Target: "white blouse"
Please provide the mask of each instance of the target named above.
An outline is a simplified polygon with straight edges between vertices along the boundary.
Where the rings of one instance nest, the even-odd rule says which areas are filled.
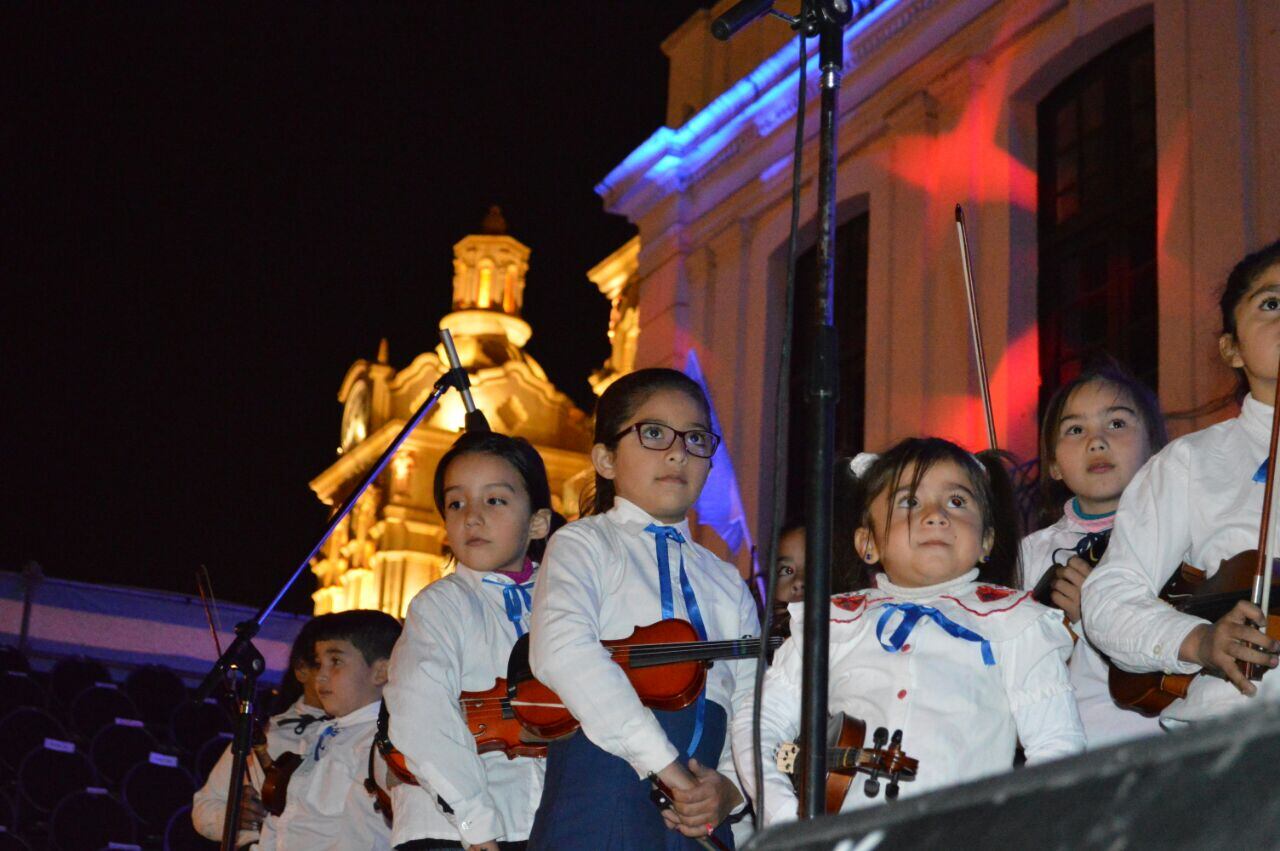
[[[393,783],[393,846],[422,838],[447,839],[474,845],[488,840],[517,841],[527,840],[542,789],[546,760],[523,757],[509,759],[502,752],[479,753],[459,707],[459,692],[491,689],[497,677],[506,678],[508,658],[518,635],[515,624],[508,618],[503,589],[516,583],[502,574],[477,572],[459,564],[455,572],[425,587],[410,603],[403,632],[391,656],[390,680],[383,693],[390,715],[389,736],[422,786]],[[528,609],[522,605],[518,617],[522,632],[528,625]],[[437,795],[455,812],[448,814],[439,807]]]
[[[1178,660],[1182,640],[1204,619],[1178,612],[1157,598],[1160,590],[1184,561],[1213,575],[1223,560],[1257,546],[1264,484],[1255,480],[1268,455],[1272,408],[1247,396],[1239,416],[1175,440],[1147,462],[1122,495],[1107,553],[1083,586],[1082,607],[1085,629],[1091,641],[1121,667],[1134,672],[1159,671],[1187,674],[1199,672],[1199,666]],[[1196,676],[1186,699],[1174,701],[1160,716],[1167,722],[1201,721],[1243,707],[1248,699],[1224,679]],[[1258,693],[1280,692],[1280,676],[1272,672],[1262,679]]]
[[[216,842],[221,841],[233,755],[229,744],[210,772],[203,787],[196,792],[193,799],[192,815],[193,825],[202,836]],[[268,753],[273,759],[285,752],[306,753],[314,736],[327,724],[317,721],[308,722],[299,732],[297,722],[286,724],[280,722],[307,716],[324,718],[324,709],[310,706],[300,697],[284,712],[272,717],[267,727],[266,740]],[[248,761],[250,780],[255,789],[261,789],[264,774],[256,758],[251,756]],[[241,830],[237,836],[237,848],[258,840],[258,831]]]
[[[903,731],[902,750],[920,762],[916,779],[900,783],[902,798],[1010,770],[1019,738],[1031,764],[1083,751],[1085,740],[1065,666],[1072,644],[1060,612],[1031,601],[1028,593],[979,583],[976,569],[952,581],[923,588],[898,588],[881,575],[876,589],[831,598],[829,707],[866,722],[868,747],[876,727]],[[795,820],[799,803],[790,781],[772,762],[779,744],[797,738],[800,726],[803,605],[792,605],[793,636],[780,648],[766,677],[762,709],[762,746],[766,790],[764,824]],[[734,717],[733,741],[741,776],[755,797],[750,698]],[[855,781],[842,807],[846,811],[880,802],[864,795],[861,782]],[[904,636],[895,634],[918,605],[938,613],[922,615]]]
[[[635,504],[618,497],[612,510],[567,524],[551,538],[535,590],[531,634],[531,666],[536,677],[557,692],[591,741],[604,750],[627,761],[641,778],[662,770],[679,756],[650,709],[643,706],[621,667],[614,663],[600,641],[629,637],[635,628],[662,620],[662,603],[655,536],[644,529],[657,521]],[[674,525],[686,543],[666,542],[674,617],[690,621],[681,591],[679,567],[682,556],[709,641],[732,640],[760,635],[755,603],[738,570],[693,541],[687,520]],[[748,703],[753,684],[755,659],[717,660],[707,672],[706,698],[722,707],[730,720]],[[737,784],[728,734],[717,769]]]
[[[1104,658],[1090,642],[1079,624],[1072,624],[1074,631],[1080,636],[1068,664],[1070,677],[1089,747],[1096,748],[1160,732],[1159,721],[1120,707],[1111,699],[1108,682],[1108,666]],[[1053,564],[1064,564],[1081,538],[1089,532],[1111,527],[1111,522],[1090,522],[1087,527],[1076,514],[1068,500],[1063,517],[1054,524],[1025,537],[1021,544],[1021,558],[1024,574],[1024,588],[1032,590]]]
[[[285,808],[280,817],[270,817],[264,822],[258,851],[390,851],[390,830],[381,814],[375,811],[373,797],[364,787],[380,704],[375,702],[324,724],[316,734],[308,753],[290,780]],[[375,781],[385,789],[386,769],[380,757],[375,757]]]

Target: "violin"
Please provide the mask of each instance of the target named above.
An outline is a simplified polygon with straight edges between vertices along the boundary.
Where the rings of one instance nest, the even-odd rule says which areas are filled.
[[[1052,600],[1052,586],[1065,566],[1055,562],[1036,584],[1031,595],[1033,600],[1051,608],[1060,608]],[[1097,534],[1091,544],[1083,553],[1072,553],[1088,562],[1090,568],[1096,567],[1105,553],[1110,538],[1110,529]],[[1070,548],[1062,548],[1070,552]]]
[[[864,783],[864,794],[872,798],[879,794],[881,777],[889,779],[884,795],[887,801],[897,800],[900,782],[915,780],[918,770],[918,760],[907,755],[902,749],[902,730],[897,730],[890,736],[886,728],[878,728],[874,731],[872,748],[865,748],[866,726],[865,721],[837,712],[829,720],[825,801],[825,813],[830,814],[839,813],[855,776],[861,771],[869,776]],[[776,765],[782,772],[790,775],[797,786],[803,776],[802,765],[804,753],[794,741],[780,744],[775,757]]]
[[[260,791],[260,795],[264,808],[270,813],[278,817],[282,814],[287,803],[288,786],[294,773],[304,760],[300,754],[288,751],[282,753],[275,759],[264,765],[264,779]]]
[[[690,622],[677,619],[666,619],[650,625],[638,627],[627,638],[601,641],[615,663],[623,669],[642,703],[651,708],[670,711],[680,710],[693,703],[705,685],[707,670],[713,660],[750,657],[759,653],[759,638],[703,642]],[[579,723],[565,707],[557,694],[534,677],[529,664],[529,637],[527,633],[516,642],[509,661],[506,704],[520,725],[541,739],[552,740],[567,736],[578,729]],[[497,708],[492,697],[471,704],[469,711]],[[781,646],[783,638],[775,636],[767,639],[771,647]]]
[[[1160,592],[1160,598],[1180,611],[1214,623],[1229,612],[1239,601],[1253,599],[1258,554],[1256,550],[1247,550],[1221,562],[1218,571],[1206,579],[1205,571],[1183,563]],[[1186,697],[1191,683],[1198,674],[1181,675],[1158,672],[1135,674],[1111,665],[1109,672],[1109,687],[1112,698],[1119,704],[1147,716],[1156,716],[1175,700]],[[1267,608],[1266,634],[1280,635],[1280,596]]]
[[[267,721],[254,728],[253,738],[251,748],[263,772],[263,781],[259,792],[264,808],[270,813],[278,817],[283,813],[287,800],[288,786],[293,774],[303,761],[303,757],[299,754],[287,751],[272,759],[267,748],[266,731]]]
[[[545,758],[547,750],[546,744],[533,738],[529,731],[520,725],[512,709],[506,680],[498,677],[490,689],[479,691],[464,691],[460,693],[459,701],[466,723],[475,740],[477,753],[501,751],[510,759],[517,757]],[[418,785],[417,779],[408,767],[404,756],[390,740],[381,717],[375,743],[391,772],[403,783]]]

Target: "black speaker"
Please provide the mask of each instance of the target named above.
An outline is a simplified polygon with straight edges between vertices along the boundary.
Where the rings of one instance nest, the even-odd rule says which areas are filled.
[[[1260,705],[1222,719],[1039,766],[1026,767],[995,777],[861,811],[780,826],[758,834],[744,847],[749,851],[867,851],[879,849],[1058,849],[1280,848],[1280,705]]]

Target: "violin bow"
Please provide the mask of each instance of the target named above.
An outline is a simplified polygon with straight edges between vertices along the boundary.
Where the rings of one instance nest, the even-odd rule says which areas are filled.
[[[998,449],[992,404],[989,387],[986,360],[982,339],[975,285],[963,209],[957,202],[955,209],[956,226],[965,284],[972,343],[976,360],[980,391],[984,407],[985,419],[990,450]]]
[[[220,622],[216,608],[216,601],[213,595],[210,578],[206,566],[202,564],[196,572],[196,585],[199,593],[218,657],[222,656],[222,650],[218,633]]]
[[[1273,567],[1273,560],[1268,548],[1275,538],[1272,527],[1274,522],[1273,499],[1276,474],[1277,447],[1280,442],[1280,408],[1273,398],[1273,413],[1264,492],[1264,499],[1260,525],[1257,562],[1251,599],[1263,611],[1263,622],[1258,627],[1266,634],[1269,614]],[[1242,672],[1251,680],[1260,679],[1261,672],[1255,663],[1243,663]]]
[[[217,655],[220,659],[222,652],[219,635],[220,623],[216,600],[213,593],[210,576],[205,565],[201,565],[196,572],[196,584],[202,603]],[[259,766],[265,771],[270,765],[269,757],[264,759],[264,754],[258,750],[255,744],[254,749],[259,761]],[[246,763],[246,777],[252,782],[252,775],[248,763]]]

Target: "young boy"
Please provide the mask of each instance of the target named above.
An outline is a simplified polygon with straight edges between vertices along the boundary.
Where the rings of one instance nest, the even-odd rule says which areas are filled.
[[[379,851],[390,848],[390,831],[384,816],[375,809],[373,797],[364,787],[373,753],[375,781],[385,789],[385,764],[372,750],[383,687],[387,681],[389,657],[402,627],[389,615],[373,610],[356,610],[330,615],[317,629],[314,642],[318,665],[314,677],[322,707],[333,719],[321,725],[310,750],[290,781],[285,809],[280,817],[268,817],[263,826],[259,848],[263,851]]]
[[[313,674],[316,665],[314,634],[327,615],[322,615],[306,623],[295,638],[290,654],[290,670],[301,693],[284,712],[270,718],[266,732],[267,752],[273,760],[286,752],[304,754],[309,751],[314,738],[325,725],[317,722],[329,720],[321,706]],[[192,812],[193,824],[200,834],[216,842],[221,842],[232,761],[231,748],[229,744],[209,774],[203,787],[194,794]],[[256,842],[266,814],[259,793],[264,775],[257,757],[251,756],[249,762],[249,782],[245,784],[236,847],[241,848]],[[287,682],[282,688],[282,695],[291,691]]]

